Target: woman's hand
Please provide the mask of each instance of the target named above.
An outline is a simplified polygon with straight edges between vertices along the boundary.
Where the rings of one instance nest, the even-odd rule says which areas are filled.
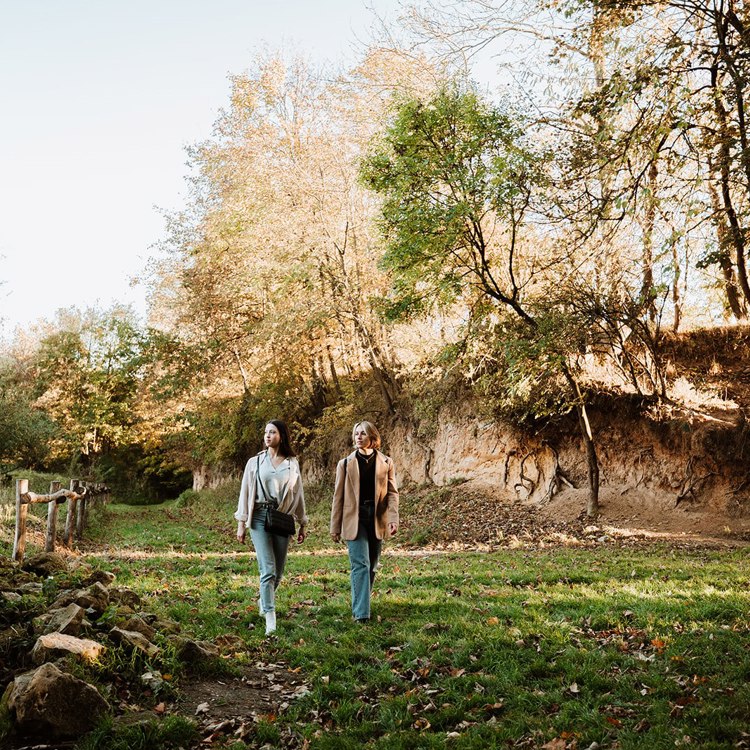
[[[395,536],[398,530],[398,526],[396,523],[390,522],[389,522],[388,527],[390,536]]]
[[[245,544],[246,534],[247,532],[245,522],[239,520],[237,530],[237,539],[241,544]]]
[[[332,533],[331,536],[332,540],[337,543],[341,540],[341,538],[340,534],[336,533]]]
[[[306,532],[305,527],[300,527],[299,530],[297,538],[297,543],[301,545],[304,541],[306,537]]]

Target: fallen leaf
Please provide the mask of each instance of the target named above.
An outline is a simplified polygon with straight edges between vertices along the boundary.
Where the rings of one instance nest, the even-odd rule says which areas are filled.
[[[484,711],[493,715],[503,709],[504,705],[503,701],[499,701],[492,704],[485,704],[483,707]]]

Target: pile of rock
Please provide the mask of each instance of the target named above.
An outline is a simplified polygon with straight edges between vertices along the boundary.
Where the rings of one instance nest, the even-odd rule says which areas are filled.
[[[142,610],[140,597],[133,590],[113,586],[115,577],[111,572],[89,569],[81,588],[62,590],[49,608],[32,619],[30,623],[16,624],[0,632],[0,641],[7,653],[14,638],[28,650],[19,669],[7,686],[0,704],[0,731],[25,737],[42,737],[46,740],[76,738],[93,729],[105,714],[113,712],[110,702],[92,685],[71,674],[76,662],[96,662],[111,648],[120,647],[130,652],[139,651],[149,660],[157,660],[164,645],[172,644],[178,658],[190,664],[219,658],[219,651],[213,644],[193,641],[179,635],[179,624]],[[23,569],[33,575],[47,577],[69,569],[66,559],[57,553],[45,553],[27,561]],[[0,596],[6,603],[18,605],[26,595],[42,593],[43,584],[36,579],[18,583],[13,589],[0,591]],[[154,669],[143,676],[153,681],[161,678]]]

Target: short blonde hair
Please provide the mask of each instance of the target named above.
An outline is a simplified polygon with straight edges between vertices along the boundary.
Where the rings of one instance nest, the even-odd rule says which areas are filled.
[[[352,431],[352,442],[356,444],[355,439],[355,434],[358,428],[363,428],[369,440],[369,447],[377,450],[380,449],[381,443],[381,437],[377,428],[370,421],[360,421],[355,424]]]

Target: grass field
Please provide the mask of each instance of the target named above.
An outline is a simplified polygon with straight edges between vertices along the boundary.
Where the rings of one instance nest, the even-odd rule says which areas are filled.
[[[245,640],[248,660],[261,656],[285,662],[305,678],[311,691],[279,715],[254,745],[227,740],[212,747],[275,746],[285,728],[306,748],[487,748],[491,747],[574,748],[750,747],[750,567],[745,550],[607,546],[448,551],[387,544],[373,600],[373,622],[364,626],[352,622],[349,607],[348,563],[344,547],[328,541],[326,493],[311,494],[312,537],[290,554],[286,578],[278,593],[279,634],[271,641],[264,639],[257,614],[257,572],[252,555],[233,540],[232,489],[193,497],[190,503],[142,507],[112,506],[90,529],[97,546],[88,554],[91,563],[117,573],[117,584],[131,587],[148,600],[150,608],[181,622],[185,632],[203,640],[234,633]],[[176,747],[167,736],[152,747]]]

